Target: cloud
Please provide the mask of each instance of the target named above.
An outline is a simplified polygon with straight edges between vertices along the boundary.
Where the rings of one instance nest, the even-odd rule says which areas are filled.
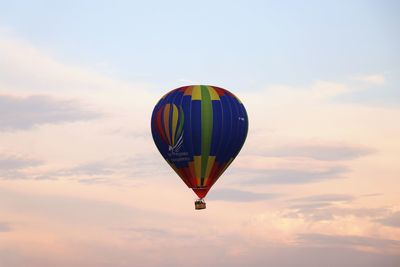
[[[399,251],[400,247],[400,240],[384,239],[369,237],[349,235],[330,235],[310,233],[311,234],[302,234],[298,235],[299,240],[308,244],[311,243],[315,245],[335,247],[348,247],[352,248],[357,247],[368,247],[377,250],[395,250]]]
[[[3,232],[10,232],[12,230],[9,224],[8,224],[4,222],[0,222],[0,233]]]
[[[400,228],[400,212],[396,212],[385,218],[378,220],[377,221],[384,225],[394,227]]]
[[[224,188],[226,189],[220,189],[212,190],[207,197],[208,199],[213,200],[231,201],[234,202],[249,202],[266,200],[271,199],[276,197],[276,195],[275,194],[263,193],[257,193],[248,191],[233,189]]]
[[[346,84],[327,81],[316,80],[306,87],[290,86],[281,84],[279,85],[271,85],[260,91],[246,93],[248,101],[244,102],[251,104],[245,107],[252,107],[256,102],[258,107],[263,109],[272,107],[275,108],[291,105],[290,106],[309,105],[316,102],[324,102],[328,101],[334,97],[351,91],[349,87]]]
[[[393,267],[397,267],[399,262],[398,255],[382,254],[356,250],[348,248],[329,246],[318,247],[314,246],[311,241],[303,247],[298,247],[270,248],[266,247],[262,248],[254,248],[256,252],[251,253],[251,258],[246,258],[247,262],[233,263],[233,265],[225,265],[228,266],[245,266],[243,265],[259,267],[269,266],[290,267],[318,267],[322,266],[361,267],[374,267],[378,266]]]
[[[103,162],[88,162],[90,163],[85,163],[72,168],[60,171],[59,170],[59,175],[77,175],[75,176],[84,175],[92,176],[97,175],[107,175],[113,173],[113,170],[116,166],[111,163]]]
[[[94,71],[87,67],[79,65],[70,65],[63,63],[51,56],[45,51],[38,48],[30,42],[8,34],[0,34],[0,72],[2,75],[0,82],[0,88],[10,91],[20,90],[24,91],[47,92],[56,92],[69,91],[82,92],[88,90],[98,92],[104,89],[127,87],[126,83],[115,80]]]
[[[129,232],[143,236],[147,236],[149,238],[159,237],[174,236],[168,230],[160,228],[144,227],[131,227],[124,229],[119,229],[121,230]]]
[[[310,203],[321,202],[336,202],[351,201],[355,199],[355,197],[351,195],[345,194],[324,194],[322,195],[313,195],[311,196],[294,199],[293,201]]]
[[[193,232],[186,229],[182,229],[178,228],[174,229],[170,227],[152,227],[146,226],[142,227],[138,226],[134,227],[121,228],[115,229],[122,233],[130,240],[147,239],[152,241],[159,240],[163,240],[169,242],[170,239],[179,240],[177,239],[184,240],[190,240],[201,241],[203,237],[200,236]]]
[[[80,164],[73,167],[65,168],[42,173],[41,176],[34,178],[37,179],[69,179],[77,181],[84,184],[98,184],[117,185],[121,182],[119,178],[131,180],[139,180],[143,178],[147,178],[158,177],[166,173],[170,174],[174,172],[167,163],[163,164],[162,156],[152,153],[146,155],[118,158],[114,158],[107,160],[91,161]]]
[[[78,179],[78,183],[79,182],[83,184],[91,185],[96,184],[106,184],[110,185],[111,184],[115,185],[115,183],[114,179],[112,179],[105,177],[97,177],[93,178],[86,178]]]
[[[356,76],[355,79],[359,81],[367,83],[373,85],[381,85],[385,84],[385,80],[386,80],[384,75],[382,74],[372,74],[370,75],[364,75]]]
[[[42,161],[34,159],[28,158],[24,158],[19,156],[1,155],[0,156],[0,178],[7,179],[25,179],[29,177],[30,176],[25,173],[24,174],[24,170],[28,168],[37,166],[43,163]]]
[[[263,156],[282,157],[302,157],[316,159],[316,160],[333,161],[350,160],[365,156],[373,153],[375,150],[368,148],[359,146],[337,145],[320,145],[293,145],[285,146],[274,148],[269,149],[262,153]]]
[[[17,97],[6,95],[0,95],[0,130],[9,130],[28,129],[38,125],[86,120],[97,118],[100,114],[85,109],[77,102],[70,100],[58,100],[49,96],[41,95],[35,95],[27,97]]]
[[[388,212],[387,208],[376,208],[354,207],[347,205],[357,199],[356,196],[345,194],[323,194],[319,195],[316,195],[300,198],[288,200],[288,202],[293,204],[289,206],[289,211],[284,214],[285,217],[293,217],[295,218],[300,217],[313,222],[328,220],[333,220],[336,218],[350,216],[364,218],[376,219],[386,215]],[[343,207],[345,203],[347,206]]]
[[[77,266],[94,266],[98,267],[121,266],[137,266],[138,262],[142,267],[156,267],[185,266],[189,264],[193,267],[240,267],[244,266],[261,267],[269,266],[286,267],[318,267],[322,266],[361,267],[375,267],[379,266],[390,267],[398,267],[399,259],[397,255],[373,253],[346,248],[328,247],[300,247],[254,246],[247,244],[247,248],[241,249],[245,244],[233,244],[203,242],[199,243],[193,241],[178,245],[170,240],[161,245],[155,244],[150,240],[146,240],[153,246],[140,249],[131,246],[134,241],[130,239],[128,244],[110,243],[102,242],[72,243],[74,249],[71,253],[64,252],[67,256],[43,252],[34,254],[23,251],[19,247],[7,248],[0,248],[0,257],[5,266],[26,266],[28,262],[30,267],[49,267],[58,266],[62,267]],[[197,253],[181,253],[184,251],[194,251]]]
[[[64,167],[57,169],[52,169],[34,168],[45,164],[44,161],[27,157],[11,155],[0,155],[0,179],[22,179],[45,180],[74,180],[84,184],[100,184],[115,185],[119,184],[119,178],[133,180],[145,178],[160,177],[160,175],[170,174],[174,172],[167,163],[163,163],[162,157],[153,153],[143,155],[130,157],[114,158],[107,160],[90,161],[79,164],[72,167]]]
[[[69,180],[74,180],[80,183],[90,185],[99,184],[114,185],[118,184],[117,176],[125,171],[119,168],[120,164],[115,163],[111,162],[99,161],[91,162],[83,163],[74,167],[68,168],[64,168],[47,172],[42,172],[39,177],[32,177],[36,179]]]
[[[42,161],[32,159],[24,158],[16,156],[10,156],[0,155],[0,170],[16,170],[28,167],[39,165]]]
[[[340,194],[327,194],[325,195],[317,195],[289,200],[290,203],[296,203],[289,206],[289,211],[283,216],[290,217],[301,217],[311,221],[332,220],[337,213],[337,209],[331,207],[338,203],[344,203],[349,202],[355,199],[355,197],[350,195]]]
[[[340,178],[342,174],[349,172],[349,168],[342,166],[335,166],[331,167],[327,167],[326,169],[318,170],[307,170],[285,169],[279,169],[249,170],[248,176],[256,173],[256,177],[247,179],[241,183],[245,184],[250,184],[254,185],[261,184],[297,184],[308,183]]]
[[[81,225],[87,223],[91,224],[100,221],[104,224],[111,221],[118,223],[126,219],[131,219],[134,217],[132,214],[142,215],[147,212],[127,205],[100,199],[89,198],[86,196],[77,196],[57,194],[51,195],[41,194],[37,192],[16,192],[8,189],[0,188],[0,195],[1,199],[0,208],[2,209],[19,211],[22,214],[36,214],[38,218],[50,218],[54,221],[66,222],[70,225]]]

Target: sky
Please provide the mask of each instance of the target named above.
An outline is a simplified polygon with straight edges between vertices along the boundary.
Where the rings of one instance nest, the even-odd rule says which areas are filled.
[[[400,3],[396,1],[247,1],[0,1],[0,266],[65,267],[139,266],[148,267],[179,266],[273,266],[282,267],[297,266],[394,267],[400,264],[400,57]],[[225,88],[235,93],[245,105],[249,118],[249,135],[240,154],[208,194],[206,210],[194,211],[195,195],[175,174],[157,151],[150,133],[150,117],[154,106],[162,95],[172,89],[188,84],[209,84]]]

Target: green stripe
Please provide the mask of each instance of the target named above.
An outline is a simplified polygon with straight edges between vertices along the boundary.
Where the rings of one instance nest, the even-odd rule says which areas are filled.
[[[177,142],[182,132],[184,120],[184,114],[182,106],[180,106],[180,121],[176,135],[176,139],[175,142]]]
[[[201,185],[203,185],[205,177],[206,170],[211,147],[212,127],[213,122],[212,121],[212,103],[209,91],[206,86],[201,86],[201,132]]]

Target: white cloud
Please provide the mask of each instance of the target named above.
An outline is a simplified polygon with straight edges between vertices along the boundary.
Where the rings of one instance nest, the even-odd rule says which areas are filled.
[[[101,115],[90,111],[84,110],[78,102],[70,100],[68,101],[56,99],[43,95],[35,95],[27,97],[14,97],[10,95],[0,95],[0,131],[9,130],[28,129],[41,124],[68,122],[75,121],[93,119]]]
[[[382,74],[371,74],[369,75],[363,75],[357,76],[353,79],[363,82],[364,82],[371,85],[384,85],[386,80],[384,75]]]
[[[328,81],[322,81],[318,80],[305,87],[281,85],[270,85],[262,90],[241,95],[241,99],[246,106],[257,104],[258,107],[273,107],[287,105],[301,105],[324,101],[324,102],[328,101],[333,97],[351,91],[351,90],[346,84]],[[249,99],[247,102],[246,98]]]
[[[28,154],[44,160],[48,164],[55,164],[51,170],[68,168],[88,162],[106,161],[110,157],[123,157],[134,156],[145,151],[154,152],[155,148],[150,139],[145,141],[141,140],[137,142],[138,136],[123,134],[141,132],[150,135],[149,122],[153,106],[161,96],[148,90],[149,85],[115,79],[99,73],[91,68],[66,64],[26,41],[0,31],[0,94],[2,102],[0,120],[0,129],[27,129],[27,131],[10,134],[1,132],[0,145],[16,154]],[[94,116],[99,119],[95,121],[85,120]],[[54,122],[68,122],[68,124],[54,124]],[[115,135],[116,129],[122,133]],[[74,153],[81,148],[80,154]],[[97,113],[105,116],[97,117]],[[37,125],[41,127],[31,127]]]
[[[103,95],[105,90],[109,93],[120,91],[145,91],[150,86],[147,84],[129,82],[112,78],[95,71],[96,66],[83,66],[67,64],[50,55],[43,50],[38,48],[29,42],[15,37],[8,34],[3,34],[0,30],[0,71],[1,75],[0,86],[0,91],[12,92],[22,94],[42,93],[46,94],[50,93],[55,94],[69,95],[73,94],[77,95],[94,97],[99,94]],[[114,100],[119,98],[118,94],[114,94]]]

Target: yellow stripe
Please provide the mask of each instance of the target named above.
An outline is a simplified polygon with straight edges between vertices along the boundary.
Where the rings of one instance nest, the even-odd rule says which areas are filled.
[[[176,106],[177,105],[172,104],[173,109],[172,112],[172,145],[176,144],[175,143],[175,137],[176,129],[178,118],[178,110]]]
[[[194,86],[193,87],[192,96],[192,100],[201,100],[201,90],[200,86],[196,85]]]
[[[198,186],[202,185],[200,184],[201,178],[201,156],[194,156],[194,162],[195,174],[197,182],[197,186]]]
[[[166,104],[165,108],[164,109],[164,128],[167,138],[169,142],[169,144],[171,144],[171,140],[169,130],[169,122],[170,104]]]
[[[204,183],[203,185],[207,185],[207,183],[210,173],[215,161],[216,156],[209,156],[208,159],[206,171]]]
[[[212,86],[207,86],[208,89],[210,94],[211,100],[220,100],[220,98],[218,94]]]

